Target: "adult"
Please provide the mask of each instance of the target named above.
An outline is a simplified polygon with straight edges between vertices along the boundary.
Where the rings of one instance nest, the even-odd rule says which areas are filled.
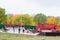
[[[20,28],[19,26],[18,32],[20,33]]]

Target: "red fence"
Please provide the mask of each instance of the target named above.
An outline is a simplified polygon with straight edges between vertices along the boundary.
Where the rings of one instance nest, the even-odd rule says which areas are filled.
[[[55,27],[57,31],[60,31],[60,26],[59,26],[55,24],[36,24],[36,29],[45,30],[51,30]]]

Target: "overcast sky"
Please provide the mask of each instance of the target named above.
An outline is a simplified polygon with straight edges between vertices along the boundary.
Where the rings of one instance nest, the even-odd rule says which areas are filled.
[[[31,15],[34,15],[38,13],[42,13],[48,16],[60,16],[60,0],[0,0],[0,7],[2,7],[6,9],[6,13],[9,14],[9,13],[13,14],[11,13],[16,14],[22,14],[27,13]]]

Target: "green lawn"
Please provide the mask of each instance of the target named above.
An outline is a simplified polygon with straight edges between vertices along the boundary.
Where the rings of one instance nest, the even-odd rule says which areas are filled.
[[[43,40],[44,37],[44,40],[60,40],[60,36],[31,36],[18,34],[14,34],[4,33],[0,33],[0,40]]]

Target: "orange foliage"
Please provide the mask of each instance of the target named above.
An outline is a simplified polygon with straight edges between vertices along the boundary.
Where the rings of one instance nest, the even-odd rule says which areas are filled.
[[[50,24],[55,24],[56,22],[56,18],[52,16],[51,16],[47,18],[47,23]]]
[[[15,15],[11,18],[12,24],[14,24],[14,22],[16,19],[17,18],[21,15]]]

